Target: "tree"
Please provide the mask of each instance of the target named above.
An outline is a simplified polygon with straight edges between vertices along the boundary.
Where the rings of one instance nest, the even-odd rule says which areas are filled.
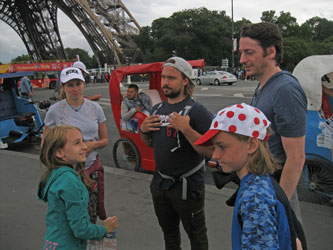
[[[333,21],[330,21],[325,18],[315,17],[313,17],[305,22],[303,25],[311,30],[312,34],[312,37],[313,41],[322,41],[324,40],[333,34]]]
[[[261,21],[264,22],[272,23],[276,23],[278,18],[277,17],[276,15],[275,17],[275,11],[273,10],[269,10],[271,11],[266,11],[262,12],[262,14]]]
[[[241,19],[243,20],[236,21],[234,24],[234,37],[238,39],[236,40],[239,41],[240,39],[240,31],[242,27],[246,24],[251,24],[251,21],[247,19],[243,18]],[[239,67],[242,65],[239,65],[240,55],[240,53],[235,53],[234,56],[235,67]]]
[[[294,68],[302,59],[311,55],[313,55],[312,43],[308,41],[303,40],[296,37],[289,37],[285,38],[284,39],[284,51],[281,65],[280,65],[282,69],[292,72]]]
[[[65,53],[67,57],[68,58],[72,60],[76,59],[77,54],[78,55],[80,60],[81,61],[85,64],[87,68],[97,68],[98,66],[96,59],[91,58],[86,50],[78,48],[65,48]]]
[[[277,24],[281,32],[283,38],[295,36],[297,36],[299,26],[295,17],[291,16],[290,12],[286,12],[282,11],[281,10],[280,15],[277,19]]]
[[[221,58],[228,58],[231,62],[231,50],[232,46],[231,35],[231,19],[226,15],[225,11],[210,11],[203,7],[198,9],[191,9],[173,13],[169,18],[160,18],[153,21],[151,28],[147,27],[141,29],[136,41],[139,41],[138,45],[142,52],[147,54],[143,56],[144,62],[148,59],[155,61],[164,61],[173,54],[174,50],[177,56],[183,57],[189,60],[194,59],[204,58],[206,62],[211,65],[221,65]]]
[[[134,41],[140,49],[141,51],[141,59],[144,61],[151,61],[152,58],[151,58],[154,46],[154,42],[151,34],[152,32],[150,26],[145,26],[140,29],[140,35],[135,35],[133,38]]]
[[[279,28],[283,37],[297,36],[297,34],[299,27],[297,23],[297,19],[295,17],[291,16],[290,12],[286,12],[282,11],[280,12],[280,16],[276,16],[274,10],[269,10],[271,11],[266,11],[262,12],[261,21],[264,22],[274,23],[278,25]]]
[[[22,54],[21,56],[17,56],[17,57],[12,59],[11,62],[11,63],[15,63],[25,61],[31,61],[31,59],[29,55],[27,54]]]

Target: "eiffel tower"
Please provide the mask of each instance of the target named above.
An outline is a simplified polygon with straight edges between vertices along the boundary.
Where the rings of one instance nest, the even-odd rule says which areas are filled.
[[[21,38],[32,60],[44,60],[67,59],[61,39],[57,22],[57,10],[60,9],[68,16],[79,29],[89,44],[100,66],[106,63],[120,65],[131,62],[135,60],[139,52],[138,48],[133,40],[133,35],[139,32],[140,26],[121,0],[0,0],[0,19],[9,25]]]

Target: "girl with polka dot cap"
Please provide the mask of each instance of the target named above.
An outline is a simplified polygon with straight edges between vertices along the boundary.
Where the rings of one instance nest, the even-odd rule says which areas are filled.
[[[271,176],[275,170],[279,168],[270,152],[267,141],[270,133],[270,122],[262,112],[256,108],[244,103],[230,106],[223,109],[218,112],[212,122],[210,129],[195,142],[194,145],[206,146],[214,144],[214,151],[212,157],[217,160],[223,171],[228,173],[235,171],[241,180],[236,200],[232,224],[232,249],[306,249],[306,244],[304,234],[302,227],[295,217],[288,200],[285,194],[276,181]]]

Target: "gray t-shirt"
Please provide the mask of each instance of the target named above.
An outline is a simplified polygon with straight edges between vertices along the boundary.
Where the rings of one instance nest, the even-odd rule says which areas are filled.
[[[99,104],[95,102],[85,99],[81,107],[77,112],[69,105],[65,99],[56,103],[50,107],[47,113],[44,121],[45,125],[49,127],[59,125],[71,125],[80,128],[84,141],[94,141],[99,140],[99,136],[98,129],[100,124],[106,121],[106,119],[103,110]],[[89,168],[96,158],[98,152],[94,151],[88,155],[85,165]]]
[[[306,129],[307,101],[305,93],[296,78],[286,71],[282,71],[273,75],[259,91],[258,86],[252,100],[251,105],[261,110],[271,122],[271,127],[273,132],[268,141],[271,151],[274,156],[280,163],[284,164],[286,157],[282,144],[281,137],[300,137],[306,135]]]

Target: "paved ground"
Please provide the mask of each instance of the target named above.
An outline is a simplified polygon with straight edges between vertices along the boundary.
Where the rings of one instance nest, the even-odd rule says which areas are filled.
[[[45,216],[48,205],[36,199],[36,193],[37,185],[43,169],[36,155],[3,150],[0,153],[0,249],[7,250],[33,250],[42,249],[45,226]],[[117,215],[120,221],[120,227],[118,231],[118,246],[120,250],[163,250],[163,237],[154,214],[149,188],[151,175],[126,171],[107,167],[105,179],[106,193],[106,208],[108,215]],[[225,201],[233,191],[229,189],[219,191],[214,186],[206,185],[206,213],[210,250],[224,250],[231,249],[230,234],[232,213],[233,209],[225,205]],[[333,243],[333,212],[332,208],[302,202],[301,206],[304,226],[308,242],[308,250],[331,250]],[[189,243],[186,235],[182,231],[182,244],[183,250],[190,250]]]

